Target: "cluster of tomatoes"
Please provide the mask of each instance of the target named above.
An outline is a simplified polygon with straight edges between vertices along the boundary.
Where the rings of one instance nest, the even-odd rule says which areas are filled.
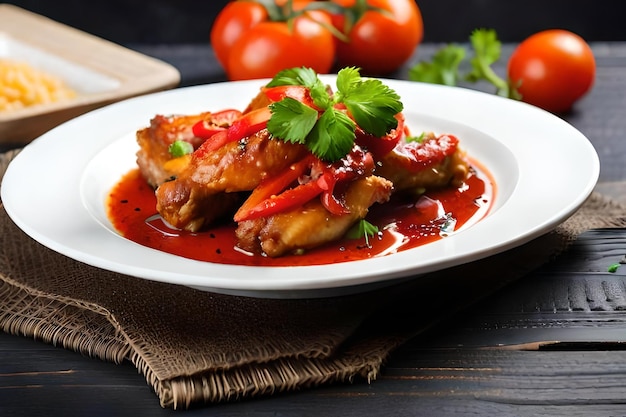
[[[349,66],[359,67],[365,75],[383,75],[394,71],[410,58],[423,37],[423,25],[421,13],[414,0],[256,0],[252,1],[232,1],[221,10],[213,24],[210,35],[211,43],[217,58],[230,80],[270,78],[283,69],[295,67],[309,67],[320,73],[329,73],[335,68]]]
[[[384,76],[398,69],[412,56],[423,37],[423,19],[415,0],[234,0],[227,4],[217,16],[210,33],[211,43],[217,58],[230,80],[271,78],[284,68],[309,67],[319,73],[329,73],[346,66],[358,67],[364,75]],[[582,38],[565,30],[548,30],[537,33],[520,43],[509,60],[507,67],[507,78],[521,95],[521,100],[554,112],[568,111],[574,103],[591,89],[595,76],[595,61],[591,49]]]

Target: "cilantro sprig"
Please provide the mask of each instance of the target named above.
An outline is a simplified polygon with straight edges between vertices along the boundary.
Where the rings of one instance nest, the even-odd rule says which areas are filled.
[[[420,62],[409,69],[409,80],[454,86],[463,81],[474,83],[481,81],[485,81],[495,86],[497,95],[519,100],[521,96],[516,87],[497,74],[492,67],[501,58],[501,44],[494,29],[481,28],[473,31],[469,38],[470,43],[473,54],[469,61],[470,70],[466,73],[461,73],[461,67],[467,57],[467,48],[457,44],[449,44],[437,51],[430,62],[426,61]]]
[[[409,79],[416,81],[453,86],[457,85],[460,76],[459,71],[459,67],[465,58],[466,54],[466,50],[462,46],[451,44],[438,50],[433,56],[432,61],[423,61],[418,63],[409,70]]]
[[[320,159],[333,162],[339,160],[350,152],[354,146],[356,126],[377,137],[382,137],[397,126],[396,114],[403,110],[403,105],[398,94],[379,80],[370,78],[362,78],[358,69],[353,67],[346,67],[337,73],[336,90],[332,95],[327,87],[318,77],[314,70],[305,67],[282,70],[266,86],[300,85],[308,88],[313,102],[321,111],[308,106],[300,101],[288,97],[270,105],[272,115],[267,125],[269,132],[275,137],[294,143],[304,144]],[[351,116],[337,108],[337,104],[343,104]]]
[[[357,239],[364,238],[367,247],[369,247],[369,238],[375,236],[379,231],[377,226],[364,219],[361,219],[349,229],[345,236],[349,239]]]
[[[476,30],[471,34],[470,41],[475,52],[474,56],[470,61],[472,69],[465,79],[471,82],[476,82],[480,80],[485,80],[493,84],[496,88],[496,94],[508,97],[510,93],[509,85],[506,80],[497,75],[493,70],[491,66],[499,60],[501,55],[501,43],[498,39],[495,31],[483,29],[481,30]]]

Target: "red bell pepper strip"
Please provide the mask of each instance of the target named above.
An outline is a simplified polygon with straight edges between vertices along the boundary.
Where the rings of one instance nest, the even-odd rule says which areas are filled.
[[[306,87],[297,85],[284,85],[286,86],[268,87],[263,88],[264,93],[269,100],[273,102],[278,102],[287,97],[294,99],[306,105],[315,109],[320,110],[315,104],[310,94],[310,90]]]
[[[193,135],[202,139],[207,139],[217,132],[227,129],[234,121],[242,116],[241,110],[228,109],[211,114],[209,118],[196,123],[192,126]]]
[[[345,206],[345,202],[337,198],[336,193],[336,187],[338,183],[346,183],[360,176],[369,175],[374,169],[375,164],[371,153],[365,151],[357,146],[342,160],[330,166],[321,167],[323,173],[318,179],[324,190],[321,196],[321,202],[328,211],[335,215],[344,215],[350,212],[349,208]]]
[[[355,142],[374,154],[377,159],[385,155],[395,148],[405,133],[404,115],[400,113],[395,116],[399,123],[396,128],[392,130],[386,135],[382,137],[377,137],[365,132],[357,126]]]
[[[212,152],[221,147],[225,145],[228,141],[227,131],[223,130],[216,133],[202,143],[196,150],[193,154],[193,158],[198,158],[202,159],[207,153]]]
[[[263,181],[257,186],[235,214],[234,220],[238,222],[266,217],[291,210],[304,204],[318,196],[322,204],[331,214],[339,216],[350,212],[343,201],[334,194],[339,183],[346,183],[358,177],[371,173],[374,168],[374,161],[371,153],[367,152],[356,146],[348,156],[335,164],[329,165],[323,162],[311,154],[290,166],[280,174]],[[304,175],[308,170],[313,177],[312,181],[289,188],[300,176]]]
[[[234,219],[237,221],[254,220],[263,217],[267,217],[276,214],[288,211],[295,208],[300,207],[317,196],[323,191],[318,182],[319,181],[311,181],[307,183],[299,185],[297,187],[285,190],[281,194],[269,197],[250,209],[240,217]]]
[[[232,123],[232,125],[227,129],[228,135],[228,141],[237,141],[249,136],[267,127],[267,123],[271,116],[271,110],[267,107],[263,107],[247,113]]]
[[[202,144],[195,152],[195,156],[202,158],[206,153],[214,151],[225,145],[226,143],[238,141],[242,139],[258,132],[266,127],[271,114],[269,107],[265,107],[246,113],[236,120],[226,129],[218,131],[208,138]]]
[[[321,168],[323,172],[317,180],[318,183],[323,190],[321,194],[320,199],[324,207],[330,212],[335,215],[349,214],[349,211],[346,206],[335,197],[334,193],[336,185],[338,181],[338,171],[331,166],[325,166]]]
[[[314,155],[310,155],[291,165],[280,174],[262,181],[252,192],[245,202],[240,207],[234,216],[234,220],[238,222],[246,219],[251,209],[257,206],[266,200],[286,189],[308,170],[315,159]]]
[[[338,178],[338,172],[334,167],[326,165],[312,155],[309,156],[292,165],[282,173],[263,182],[256,187],[234,216],[236,222],[255,219],[269,216],[294,209],[301,206],[321,194],[321,202],[328,211],[335,215],[342,215],[350,212],[333,194]],[[322,173],[318,177],[304,184],[300,184],[291,189],[285,189],[314,166],[314,170]],[[341,169],[341,175],[345,177],[345,173]]]
[[[323,191],[320,198],[323,206],[331,213],[338,216],[349,214],[350,210],[347,208],[343,202],[337,199],[332,191]]]
[[[409,171],[416,172],[433,165],[440,163],[447,157],[453,154],[457,150],[459,141],[456,136],[449,134],[443,134],[439,136],[420,142],[414,142],[404,143],[398,147],[397,151],[407,156],[406,161],[404,164]]]

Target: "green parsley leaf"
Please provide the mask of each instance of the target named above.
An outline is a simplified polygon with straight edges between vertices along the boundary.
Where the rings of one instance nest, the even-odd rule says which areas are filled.
[[[316,105],[323,109],[329,107],[331,104],[331,99],[328,93],[326,85],[318,78],[316,72],[310,68],[302,67],[282,70],[265,86],[269,87],[273,87],[289,85],[294,85],[303,86],[310,89],[311,97]]]
[[[354,138],[356,126],[354,122],[344,113],[332,108],[330,108],[324,112],[315,125],[309,138],[309,145],[312,152],[316,155],[325,155],[326,159],[337,160],[348,154],[351,150],[354,144]]]
[[[608,272],[613,273],[615,273],[618,269],[620,267],[620,263],[614,263],[608,267]]]
[[[343,113],[335,108],[335,104],[344,104],[358,125],[365,131],[381,138],[398,125],[395,115],[404,109],[399,96],[390,88],[384,85],[379,79],[362,79],[357,68],[349,67],[339,71],[337,78],[337,91],[333,95],[310,68],[294,68],[281,71],[268,85],[269,87],[284,85],[302,85],[308,88],[317,109],[306,110],[307,106],[302,103],[296,104],[294,99],[286,98],[269,106],[272,114],[267,126],[270,133],[276,137],[293,142],[306,144],[318,158],[328,161],[339,160],[350,152],[354,144],[355,136],[355,127],[353,122]]]
[[[276,75],[267,85],[267,87],[272,87],[288,85],[299,85],[311,88],[321,82],[316,73],[312,68],[301,67],[299,68],[292,68],[283,70],[276,74]]]
[[[462,47],[454,44],[450,44],[436,52],[431,62],[421,62],[409,69],[409,79],[415,81],[452,86],[456,86],[460,77],[459,72],[459,66],[464,59],[467,51]]]
[[[369,79],[351,84],[351,89],[346,92],[342,92],[342,101],[350,112],[359,126],[366,132],[372,134],[377,137],[382,137],[397,126],[398,121],[394,116],[403,110],[403,106],[399,96],[394,91],[377,79]]]
[[[501,58],[501,44],[494,29],[481,28],[473,31],[469,38],[473,53],[469,62],[471,70],[463,75],[459,72],[466,55],[463,47],[451,43],[435,53],[431,62],[419,62],[409,69],[409,80],[427,82],[453,86],[458,84],[460,80],[475,83],[483,80],[495,86],[496,94],[513,99],[520,100],[521,96],[515,85],[511,85],[506,79],[501,77],[493,70],[492,65]]]
[[[180,157],[193,152],[194,150],[193,146],[188,142],[181,140],[177,140],[170,144],[168,148],[168,152],[175,158]]]
[[[397,126],[395,115],[403,110],[403,105],[397,93],[377,79],[365,79],[361,78],[359,70],[353,67],[348,67],[338,71],[336,101],[345,104],[357,123],[365,132],[381,137]]]
[[[476,82],[480,80],[485,80],[492,83],[497,89],[496,94],[504,96],[509,96],[509,86],[507,81],[497,75],[490,66],[500,59],[501,51],[501,43],[498,39],[495,30],[489,29],[478,29],[473,31],[470,37],[470,41],[475,51],[475,55],[470,61],[472,69],[468,75],[467,73],[466,79],[471,82]]]
[[[379,231],[378,227],[364,219],[362,219],[350,228],[352,229],[347,232],[346,237],[350,239],[357,239],[364,238],[367,246],[369,246],[369,238],[377,234]]]
[[[321,109],[325,109],[329,108],[333,106],[333,99],[329,93],[328,87],[321,82],[308,88],[312,99],[316,106]]]
[[[306,139],[309,134],[317,122],[318,116],[318,111],[292,98],[288,97],[269,106],[273,116],[269,120],[267,126],[268,130],[276,137],[294,143],[306,144]]]
[[[357,86],[361,79],[360,71],[355,67],[345,67],[338,72],[337,76],[336,85],[338,90],[338,94],[344,94],[348,93]]]

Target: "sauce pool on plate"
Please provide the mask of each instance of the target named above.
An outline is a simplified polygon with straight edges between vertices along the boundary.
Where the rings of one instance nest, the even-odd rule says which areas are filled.
[[[491,208],[496,187],[486,171],[477,169],[477,164],[472,164],[472,171],[462,187],[433,190],[417,197],[394,195],[388,203],[372,206],[366,220],[378,227],[380,233],[369,238],[349,239],[345,238],[297,255],[288,255],[276,258],[250,254],[236,247],[235,222],[226,222],[196,233],[173,229],[164,223],[156,211],[156,200],[153,189],[143,179],[138,169],[128,172],[111,190],[106,204],[109,219],[116,230],[124,237],[141,245],[194,260],[216,263],[253,266],[297,266],[329,264],[359,260],[385,255],[417,247],[443,238],[482,219]]]

